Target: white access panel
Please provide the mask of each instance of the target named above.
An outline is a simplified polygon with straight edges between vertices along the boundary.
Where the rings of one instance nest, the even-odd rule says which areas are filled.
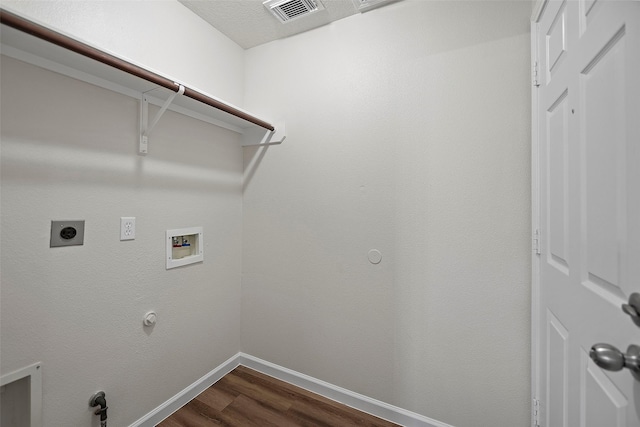
[[[4,426],[5,422],[18,423],[18,427],[43,427],[42,408],[42,363],[38,362],[18,370],[11,372],[0,377],[0,386],[3,390],[2,403],[2,420],[0,424]],[[15,398],[12,395],[11,389],[15,384],[17,392]],[[22,387],[22,383],[25,383],[26,396],[19,391]],[[11,407],[16,408],[19,413],[12,413]]]

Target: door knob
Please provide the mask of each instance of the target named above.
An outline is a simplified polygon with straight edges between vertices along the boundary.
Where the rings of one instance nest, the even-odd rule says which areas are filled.
[[[631,317],[632,321],[638,326],[640,327],[640,293],[632,293],[629,298],[628,304],[622,304],[622,310]]]
[[[640,381],[640,346],[634,345],[629,345],[626,355],[613,346],[608,344],[595,344],[590,351],[590,357],[597,365],[603,369],[613,371],[619,371],[624,368],[628,368],[636,380]]]

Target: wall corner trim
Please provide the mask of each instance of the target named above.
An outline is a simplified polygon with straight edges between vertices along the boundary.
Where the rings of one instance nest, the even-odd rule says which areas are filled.
[[[318,394],[322,396],[394,423],[409,427],[455,427],[360,394],[272,363],[247,354],[240,352],[235,355],[149,413],[128,427],[152,427],[159,423],[238,366],[241,365]]]

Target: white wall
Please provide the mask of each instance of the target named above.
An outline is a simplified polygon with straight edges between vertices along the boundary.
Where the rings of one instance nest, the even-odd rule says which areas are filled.
[[[458,427],[529,425],[529,355],[530,159],[529,2],[442,2],[405,0],[319,29],[248,50],[246,61],[245,107],[251,111],[286,118],[288,136],[283,146],[246,150],[243,230],[242,351]],[[366,258],[371,248],[382,251],[383,262],[374,266]]]
[[[42,1],[24,0],[2,0],[2,7],[16,13],[145,68],[186,84],[190,87],[232,104],[241,105],[243,98],[242,76],[244,68],[244,50],[181,4],[176,0],[93,0],[89,1],[49,0]]]
[[[283,146],[245,150],[244,196],[241,187],[242,159],[235,134],[168,112],[152,133],[149,157],[136,156],[137,104],[134,100],[2,57],[2,206],[1,373],[43,360],[45,420],[52,425],[88,425],[97,422],[86,403],[96,389],[107,390],[110,425],[128,425],[239,350],[459,427],[527,425],[529,404],[529,4],[525,2],[446,2],[406,0],[296,36],[253,49],[245,53],[176,2],[2,2],[4,6],[261,115],[287,119],[288,138]],[[164,270],[163,233],[168,228],[203,224],[208,244],[203,264],[170,271]],[[48,248],[50,219],[86,219],[85,246],[54,249]],[[137,216],[138,237],[134,242],[118,241],[119,216]],[[160,321],[150,334],[140,324],[147,309],[157,309]],[[366,253],[374,247],[383,253],[383,262],[370,265]],[[242,267],[242,347],[240,343],[240,271]]]
[[[242,151],[235,133],[168,111],[150,134],[149,156],[137,156],[138,104],[136,100],[4,57],[1,62],[1,275],[1,374],[42,361],[44,418],[47,426],[97,426],[98,419],[87,404],[95,390],[106,390],[110,426],[127,426],[235,354],[239,350],[242,188]],[[210,58],[192,53],[179,65],[170,57],[156,57],[148,21],[139,16],[147,9],[150,17],[173,8],[171,35],[201,43],[201,34],[190,11],[176,3],[126,3],[127,15],[113,21],[110,15],[125,2],[97,3],[56,3],[70,14],[47,12],[44,3],[18,4],[26,16],[45,18],[86,39],[90,35],[110,49],[125,52],[135,60],[161,70],[170,70],[196,80]],[[166,229],[203,225],[206,243],[204,263],[166,271],[164,234]],[[83,218],[86,222],[84,246],[49,248],[50,220]],[[228,69],[216,67],[222,78],[223,97],[242,99],[242,76],[233,65]],[[137,235],[135,241],[119,242],[120,216],[137,217]],[[142,317],[149,309],[158,312],[158,323],[153,329],[143,328]],[[223,48],[219,52],[242,69],[242,51],[237,45],[232,55]],[[212,31],[211,54],[222,44],[232,42],[217,39]],[[106,22],[122,26],[118,32],[107,28]],[[167,27],[154,30],[159,36]],[[135,56],[146,51],[148,57]]]

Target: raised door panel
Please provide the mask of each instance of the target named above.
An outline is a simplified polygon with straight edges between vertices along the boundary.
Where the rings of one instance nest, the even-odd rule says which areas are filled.
[[[546,426],[566,427],[568,422],[568,366],[569,362],[568,347],[569,332],[560,321],[549,309],[547,312],[547,355],[546,360],[547,368],[547,382],[546,421]]]
[[[551,24],[546,32],[546,63],[547,65],[546,72],[549,82],[566,56],[567,47],[566,26],[567,15],[566,17],[566,3],[564,2],[559,4],[559,7]]]
[[[626,415],[629,403],[627,399],[610,379],[605,374],[589,357],[586,351],[582,348],[581,357],[581,416],[580,427],[628,427],[626,420]]]
[[[548,155],[547,164],[548,164],[546,180],[547,184],[547,224],[548,222],[546,241],[548,246],[547,251],[547,262],[565,274],[569,275],[569,268],[567,246],[569,240],[567,223],[568,217],[567,193],[568,178],[568,91],[566,88],[547,110],[547,144],[546,151]]]
[[[581,113],[581,131],[582,209],[583,213],[582,230],[583,251],[582,276],[583,284],[617,306],[624,302],[630,290],[625,288],[620,278],[626,231],[625,199],[626,188],[625,90],[624,58],[626,53],[624,26],[604,42],[602,49],[594,51],[579,76],[579,87],[582,104]]]

